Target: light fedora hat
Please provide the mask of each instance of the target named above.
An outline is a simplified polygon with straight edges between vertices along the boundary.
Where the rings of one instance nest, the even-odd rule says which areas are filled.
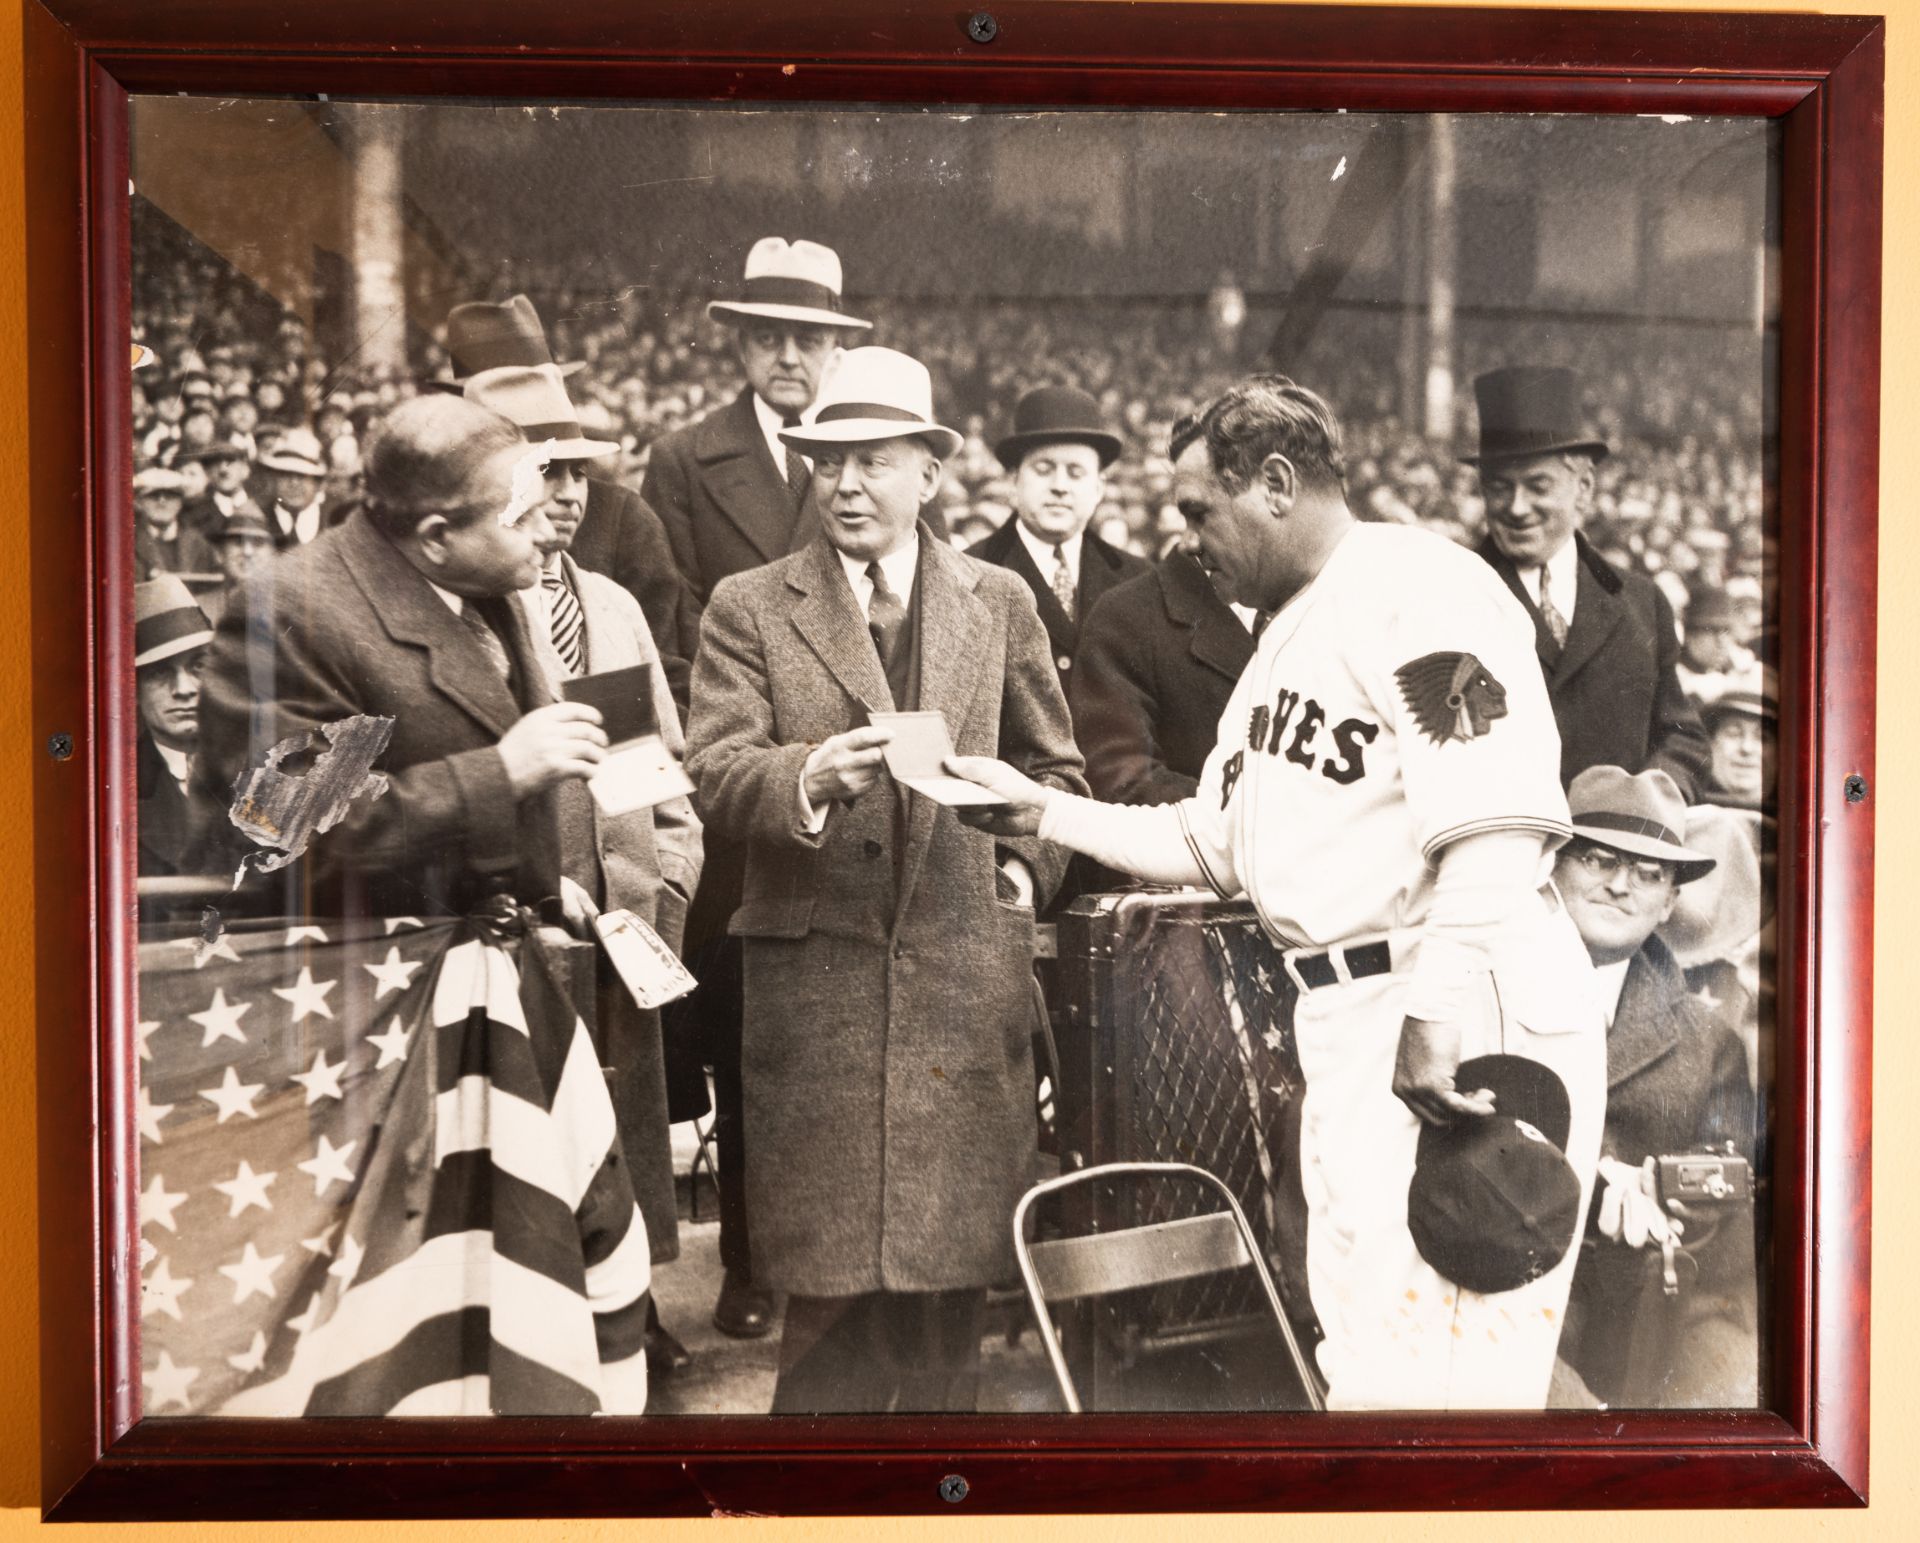
[[[1674,863],[1676,882],[1685,885],[1710,873],[1717,863],[1714,856],[1686,845],[1687,805],[1670,775],[1658,768],[1631,775],[1618,766],[1592,766],[1575,777],[1567,792],[1574,835],[1629,855]]]
[[[895,349],[870,345],[844,352],[826,381],[813,421],[780,432],[780,440],[796,449],[805,451],[905,437],[920,437],[930,442],[938,459],[949,459],[962,445],[962,435],[932,419],[931,375],[921,362]]]
[[[747,254],[741,299],[711,301],[706,308],[709,318],[718,321],[757,317],[834,327],[869,329],[872,323],[841,312],[842,268],[838,254],[829,247],[804,239],[791,242],[776,236],[759,239]]]
[[[615,453],[620,447],[616,442],[588,439],[568,395],[557,366],[549,364],[528,368],[494,368],[469,379],[462,393],[467,400],[497,412],[517,425],[532,444],[543,448],[550,459],[567,460],[594,459]]]
[[[210,622],[182,580],[174,574],[162,574],[134,587],[136,670],[207,645],[214,638]]]

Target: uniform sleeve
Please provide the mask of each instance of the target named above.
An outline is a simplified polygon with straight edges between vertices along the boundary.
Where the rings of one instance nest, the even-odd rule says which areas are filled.
[[[1227,813],[1236,794],[1245,752],[1237,737],[1247,718],[1247,684],[1244,675],[1222,718],[1223,734],[1204,766],[1196,795],[1179,803],[1128,807],[1057,795],[1050,800],[1043,816],[1040,837],[1068,846],[1103,864],[1153,882],[1210,886],[1224,898],[1236,898],[1244,889],[1233,860]]]
[[[1453,576],[1458,582],[1429,584],[1414,596],[1402,598],[1366,673],[1366,686],[1395,733],[1405,795],[1420,850],[1430,860],[1447,843],[1487,830],[1539,830],[1555,846],[1570,833],[1566,800],[1559,781],[1560,743],[1527,616],[1493,576],[1437,565],[1433,576]]]

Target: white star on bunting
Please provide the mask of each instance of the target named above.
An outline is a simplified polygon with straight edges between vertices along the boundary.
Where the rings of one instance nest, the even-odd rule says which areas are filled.
[[[289,928],[286,935],[285,946],[290,947],[305,938],[325,945],[330,941],[324,929],[317,926],[304,925]]]
[[[424,926],[419,918],[410,916],[387,918],[385,925],[385,934],[390,936],[403,929],[420,929]]]
[[[159,1123],[177,1106],[170,1104],[156,1104],[152,1102],[148,1088],[143,1084],[138,1090],[136,1116],[139,1133],[143,1138],[158,1144],[163,1140]]]
[[[266,1211],[272,1211],[272,1203],[267,1197],[267,1189],[277,1176],[277,1172],[255,1173],[246,1160],[242,1158],[233,1179],[215,1182],[212,1187],[230,1198],[230,1218],[238,1217],[249,1207],[257,1207]]]
[[[391,1020],[387,1031],[383,1034],[367,1036],[367,1043],[378,1046],[380,1051],[375,1071],[391,1064],[405,1061],[412,1031],[405,1028],[398,1017]]]
[[[252,1004],[244,1001],[228,1004],[222,989],[217,988],[207,1011],[187,1015],[191,1020],[201,1024],[205,1032],[201,1049],[209,1048],[222,1038],[229,1038],[244,1045],[248,1042],[239,1028],[239,1019],[250,1010]]]
[[[271,1300],[273,1293],[272,1274],[282,1262],[285,1255],[278,1254],[262,1258],[257,1251],[255,1244],[250,1240],[246,1243],[242,1259],[233,1264],[219,1266],[219,1272],[235,1282],[233,1302],[237,1305],[256,1293]]]
[[[324,998],[338,981],[315,982],[309,967],[303,965],[293,986],[289,988],[273,988],[274,994],[290,1004],[292,1022],[299,1023],[312,1013],[331,1020],[333,1015]]]
[[[422,967],[420,961],[404,961],[397,946],[388,949],[385,960],[379,964],[363,964],[362,968],[374,976],[376,981],[376,1000],[391,991],[404,991],[410,984],[410,976]]]
[[[140,1316],[143,1320],[155,1312],[171,1317],[177,1322],[185,1321],[179,1306],[179,1297],[194,1284],[193,1278],[176,1279],[171,1275],[169,1262],[163,1257],[142,1283]]]
[[[152,1036],[161,1026],[161,1022],[144,1020],[137,1023],[138,1055],[140,1060],[152,1060],[152,1054],[149,1043]]]
[[[187,1390],[200,1373],[196,1367],[175,1365],[169,1353],[163,1350],[153,1371],[143,1373],[143,1384],[149,1391],[148,1412],[157,1412],[176,1402],[183,1408],[190,1408]]]
[[[158,1256],[158,1249],[143,1235],[140,1240],[138,1269],[143,1273]]]
[[[151,1223],[171,1232],[177,1231],[173,1213],[187,1197],[187,1192],[167,1192],[162,1177],[156,1173],[140,1197],[139,1208],[140,1224],[143,1228]]]
[[[255,1329],[249,1349],[245,1352],[227,1357],[228,1364],[243,1374],[251,1374],[258,1371],[264,1363],[266,1347],[266,1338],[263,1331]]]
[[[351,1184],[355,1175],[346,1160],[358,1144],[357,1140],[335,1147],[324,1132],[319,1135],[315,1157],[295,1165],[302,1171],[313,1176],[316,1196],[324,1196],[331,1183],[337,1181]]]
[[[306,1092],[306,1104],[310,1106],[323,1098],[341,1099],[343,1095],[340,1079],[348,1064],[346,1057],[339,1063],[328,1065],[324,1050],[317,1051],[313,1064],[308,1071],[292,1074],[291,1080],[302,1085]]]
[[[317,1322],[323,1293],[317,1292],[310,1297],[306,1306],[302,1313],[287,1320],[287,1325],[303,1337],[313,1329]]]
[[[309,1252],[321,1256],[329,1256],[333,1253],[332,1236],[341,1224],[337,1221],[323,1230],[320,1234],[302,1240],[302,1247]]]
[[[216,1123],[223,1124],[233,1115],[240,1114],[250,1118],[259,1118],[253,1104],[265,1084],[240,1084],[235,1067],[229,1065],[225,1071],[220,1087],[199,1090],[200,1096],[216,1104],[219,1112]]]

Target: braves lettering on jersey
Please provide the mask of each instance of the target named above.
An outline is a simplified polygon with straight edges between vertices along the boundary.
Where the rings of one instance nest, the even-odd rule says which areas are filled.
[[[1222,895],[1248,894],[1274,938],[1289,946],[1323,946],[1418,925],[1426,913],[1436,852],[1449,841],[1487,829],[1532,829],[1561,838],[1571,829],[1558,777],[1559,743],[1529,620],[1487,564],[1443,537],[1401,526],[1360,524],[1343,539],[1317,577],[1270,621],[1223,717],[1221,741],[1207,763],[1197,797],[1181,808],[1186,835],[1198,864]]]

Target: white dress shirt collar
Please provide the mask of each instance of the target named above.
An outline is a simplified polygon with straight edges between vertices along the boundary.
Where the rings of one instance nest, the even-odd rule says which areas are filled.
[[[430,587],[456,616],[463,615],[465,606],[464,598],[458,594],[443,588],[427,579]]]
[[[1044,582],[1051,588],[1058,557],[1064,557],[1075,591],[1079,586],[1084,532],[1076,534],[1056,546],[1035,537],[1017,516],[1013,517],[1018,537],[1026,548]]]
[[[904,605],[909,603],[921,551],[917,531],[915,536],[898,549],[879,559],[880,566],[888,584]],[[868,560],[850,556],[835,549],[862,615],[866,615],[869,609],[874,586],[867,574]]]
[[[171,746],[154,737],[153,742],[169,772],[184,792],[187,788],[191,765],[190,752]]]
[[[1596,966],[1594,970],[1595,992],[1609,1029],[1612,1025],[1616,1014],[1625,979],[1632,962],[1630,957],[1611,964]]]
[[[778,437],[781,430],[786,426],[780,413],[769,405],[755,392],[750,392],[756,419],[775,466],[784,481],[786,474],[786,455],[789,448]],[[802,423],[811,422],[814,409],[810,407],[799,415]],[[811,457],[802,454],[802,459],[811,467]]]
[[[1577,595],[1579,557],[1577,541],[1571,536],[1544,565],[1555,609],[1570,624],[1573,618]],[[1542,565],[1533,565],[1519,570],[1519,577],[1530,599],[1537,606],[1540,598]]]

